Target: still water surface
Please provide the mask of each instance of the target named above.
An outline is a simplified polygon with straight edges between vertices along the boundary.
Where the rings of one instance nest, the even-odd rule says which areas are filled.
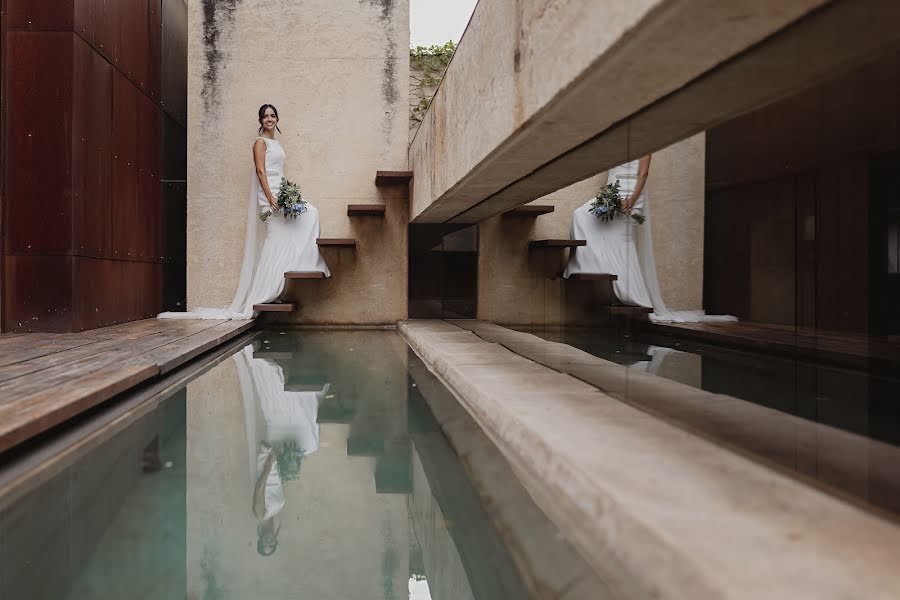
[[[438,426],[409,370],[412,357],[404,341],[395,332],[322,332],[282,333],[271,331],[212,368],[125,429],[87,451],[76,450],[47,478],[0,500],[0,597],[12,599],[232,598],[407,599],[526,598],[527,592],[469,477]]]

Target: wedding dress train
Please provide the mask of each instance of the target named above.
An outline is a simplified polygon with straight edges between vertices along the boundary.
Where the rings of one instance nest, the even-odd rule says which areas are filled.
[[[285,286],[284,273],[292,271],[319,271],[329,278],[330,272],[316,244],[320,231],[318,210],[312,204],[306,204],[308,211],[295,218],[285,217],[280,213],[272,214],[264,224],[259,218],[259,214],[271,208],[254,172],[248,210],[243,262],[238,287],[231,305],[225,308],[196,308],[189,312],[168,312],[160,314],[158,318],[173,319],[252,319],[257,315],[253,310],[253,305],[272,302],[278,298]],[[285,154],[281,144],[277,140],[260,137],[266,144],[266,155],[265,164],[268,183],[272,194],[276,196],[280,190]]]
[[[570,239],[587,240],[587,245],[572,249],[563,277],[567,278],[576,273],[601,274],[614,274],[619,277],[613,284],[614,293],[621,302],[628,305],[650,307],[654,312],[649,316],[652,321],[671,322],[736,321],[736,317],[706,315],[703,310],[680,311],[670,311],[663,301],[657,277],[652,239],[650,213],[645,186],[634,205],[631,212],[645,216],[646,221],[641,225],[628,215],[619,215],[610,222],[603,221],[588,210],[593,197],[573,213]],[[608,182],[613,183],[618,180],[623,200],[629,197],[636,188],[640,161],[635,160],[609,170]]]

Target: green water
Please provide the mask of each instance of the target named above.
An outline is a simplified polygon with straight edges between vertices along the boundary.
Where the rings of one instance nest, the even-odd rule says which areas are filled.
[[[248,347],[228,357],[134,421],[98,443],[66,450],[44,476],[28,477],[0,501],[0,597],[7,599],[110,599],[135,598],[246,599],[259,598],[464,600],[468,598],[527,598],[528,592],[470,477],[452,449],[419,390],[427,373],[395,332],[317,332],[289,333],[268,331]]]

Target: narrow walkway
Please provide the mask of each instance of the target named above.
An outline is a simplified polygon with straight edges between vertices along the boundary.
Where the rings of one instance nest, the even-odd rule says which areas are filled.
[[[0,335],[0,452],[5,451],[135,386],[173,370],[199,355],[252,328],[254,321],[209,321],[149,319],[72,334],[20,334]]]
[[[408,321],[398,327],[419,357],[447,386],[505,455],[537,502],[602,577],[623,597],[748,598],[888,598],[900,585],[900,559],[893,550],[900,542],[900,529],[892,523],[671,424],[581,380],[527,358],[456,325],[442,321]],[[579,362],[556,351],[546,342],[544,361]]]
[[[895,371],[900,363],[900,340],[894,336],[873,336],[848,332],[825,331],[808,328],[797,328],[785,325],[747,322],[708,322],[704,323],[645,323],[641,328],[650,332],[745,348],[790,356],[802,356],[817,360],[863,368],[882,365]]]

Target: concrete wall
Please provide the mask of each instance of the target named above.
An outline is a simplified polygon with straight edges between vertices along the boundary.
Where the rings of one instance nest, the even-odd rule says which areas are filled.
[[[403,170],[407,167],[409,14],[407,0],[312,0],[272,3],[261,0],[206,1],[189,3],[188,306],[223,306],[230,302],[237,283],[243,247],[246,203],[253,169],[251,147],[256,135],[258,106],[269,102],[279,108],[287,176],[302,183],[304,193],[320,210],[323,237],[357,237],[358,252],[327,250],[325,255],[334,277],[326,282],[300,282],[283,296],[303,302],[304,310],[288,318],[304,322],[333,323],[387,323],[406,317],[406,191],[381,192],[373,185],[377,169]],[[347,203],[387,202],[387,219],[347,218]]]
[[[567,282],[556,276],[564,269],[568,256],[568,250],[528,250],[529,239],[568,238],[573,212],[584,204],[607,181],[605,172],[538,199],[533,204],[554,205],[554,212],[535,218],[510,219],[497,215],[479,225],[479,264],[478,317],[495,323],[514,324],[552,325],[584,321],[588,317],[581,308],[602,300],[605,283]],[[651,211],[657,274],[664,299],[670,309],[702,308],[705,134],[700,134],[653,154],[647,190]]]

